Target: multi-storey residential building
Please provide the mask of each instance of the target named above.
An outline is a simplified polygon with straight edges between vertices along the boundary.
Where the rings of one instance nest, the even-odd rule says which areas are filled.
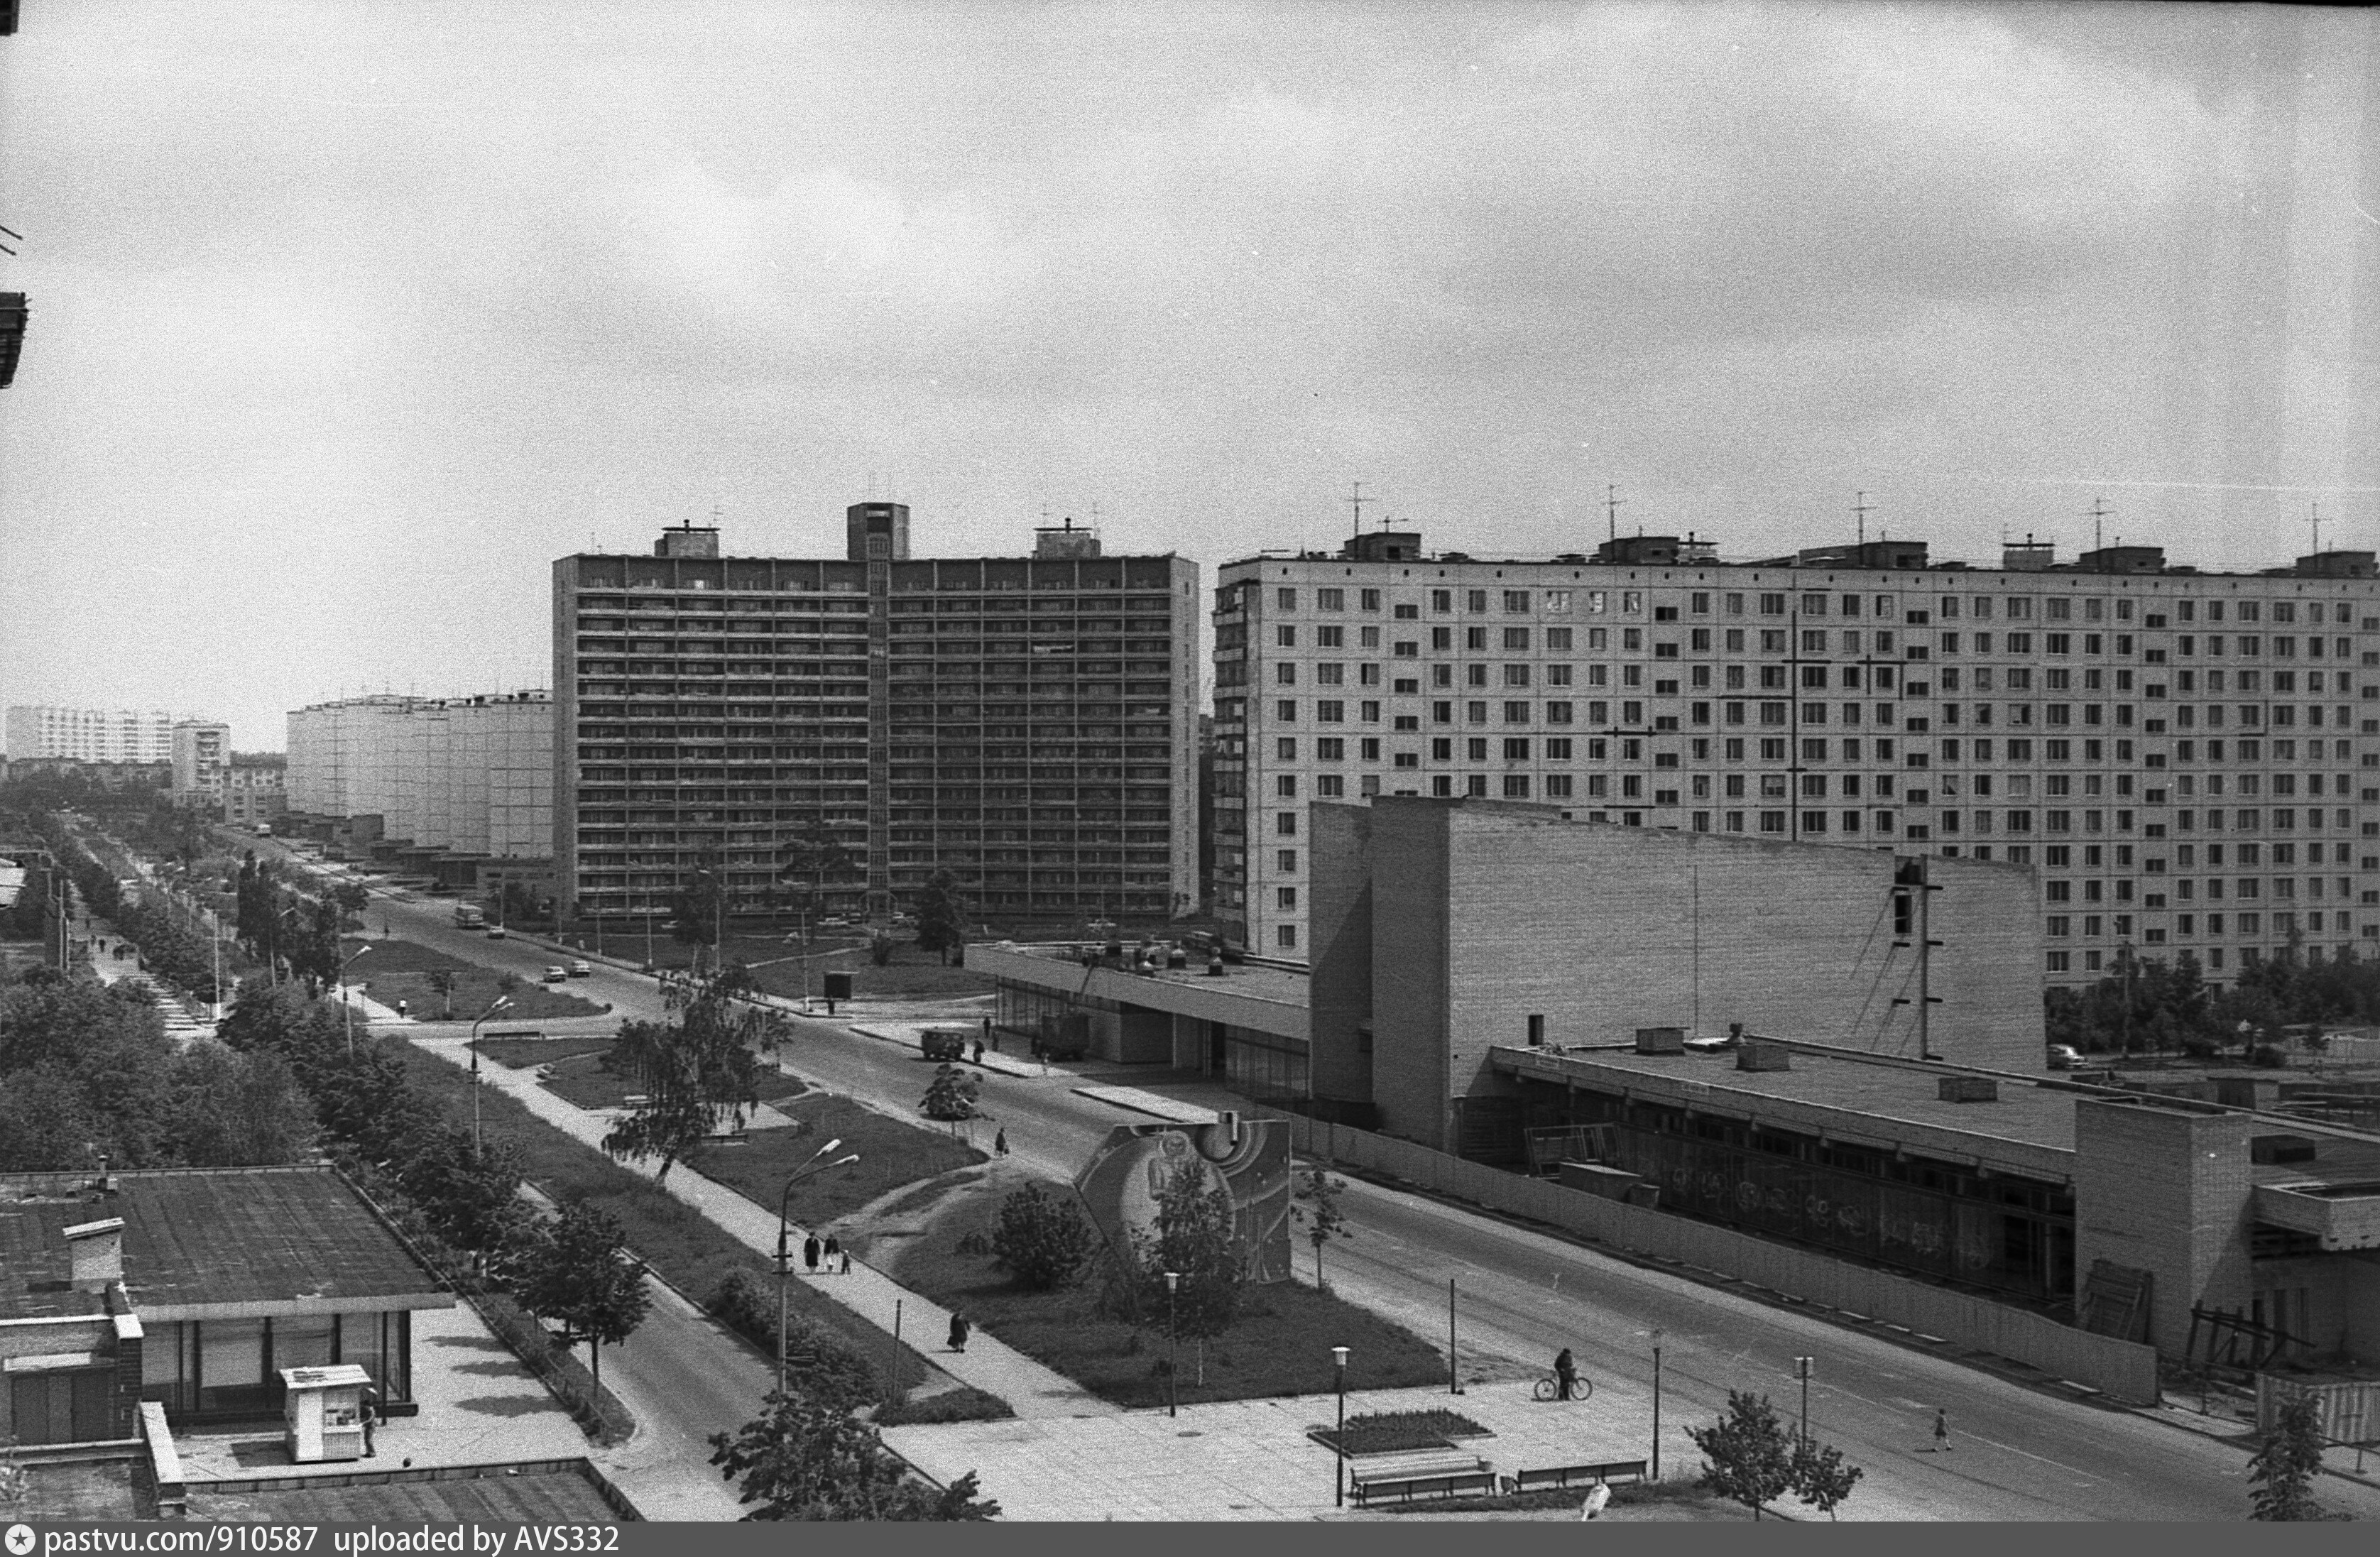
[[[170,763],[174,754],[174,717],[162,711],[96,710],[49,706],[11,706],[6,712],[6,746],[11,759],[59,758],[84,762],[122,763]]]
[[[287,810],[322,818],[381,817],[380,837],[468,858],[546,859],[552,844],[553,707],[549,692],[539,690],[436,699],[382,695],[310,706],[288,713]]]
[[[231,747],[230,726],[220,723],[190,720],[178,722],[172,726],[173,795],[177,805],[220,807],[224,799]]]
[[[231,756],[223,795],[224,820],[236,825],[272,824],[286,811],[286,758],[279,754],[235,753]]]
[[[719,870],[737,908],[758,908],[795,884],[823,892],[827,901],[880,913],[948,869],[983,916],[1007,923],[1128,917],[1160,919],[1193,906],[1196,892],[1196,715],[1199,589],[1196,565],[1177,556],[1104,556],[1087,530],[1044,529],[1031,557],[925,560],[909,557],[907,506],[877,501],[848,508],[844,559],[722,558],[713,528],[671,529],[650,557],[577,554],[554,563],[556,858],[564,899],[599,915],[659,912],[698,870]]]
[[[2032,866],[2040,880],[2049,981],[2091,982],[2135,956],[2193,955],[2213,982],[2297,942],[2319,958],[2380,936],[2380,587],[2370,553],[2327,552],[2254,576],[2168,567],[2156,548],[2111,546],[2058,568],[2044,546],[2013,547],[1998,570],[1927,563],[1923,542],[1882,541],[1736,566],[1671,538],[1618,539],[1585,555],[1517,562],[1424,554],[1416,533],[1359,535],[1337,555],[1257,556],[1222,568],[1216,597],[1217,910],[1263,953],[1305,956],[1307,803],[1386,794],[1536,799],[1621,823],[1908,850]]]

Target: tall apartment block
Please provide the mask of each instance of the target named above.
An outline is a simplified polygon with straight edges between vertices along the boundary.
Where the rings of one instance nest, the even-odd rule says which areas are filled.
[[[699,868],[720,869],[739,910],[770,906],[795,883],[822,889],[829,903],[881,913],[949,869],[983,916],[1009,924],[1171,916],[1196,906],[1199,577],[1195,564],[1174,555],[1104,556],[1089,531],[1044,528],[1030,558],[912,559],[907,506],[877,501],[849,507],[843,559],[722,558],[715,528],[670,529],[649,557],[577,554],[554,563],[555,838],[563,895],[589,914],[661,912]]]
[[[2109,546],[2057,566],[2047,546],[2009,547],[1998,569],[1928,563],[1925,542],[1875,541],[1750,564],[1719,564],[1706,544],[1658,537],[1619,538],[1586,554],[1519,562],[1425,554],[1416,532],[1360,534],[1340,553],[1245,558],[1220,569],[1215,602],[1217,910],[1259,952],[1305,956],[1307,803],[1390,795],[1526,799],[1574,808],[1584,820],[2010,861],[2038,872],[2046,977],[2052,984],[2095,981],[2132,955],[2167,959],[2189,951],[2216,983],[2297,942],[2310,958],[2380,941],[2380,599],[2372,553],[2327,552],[2252,576],[2168,566],[2158,548]]]
[[[177,804],[220,807],[225,798],[231,752],[230,726],[220,723],[192,720],[177,722],[172,727],[173,794]]]
[[[286,809],[322,818],[381,817],[380,838],[464,858],[528,860],[552,858],[553,705],[548,691],[539,690],[445,699],[380,695],[310,706],[287,714]]]
[[[103,710],[20,705],[8,708],[6,718],[6,755],[15,760],[56,758],[87,762],[165,763],[174,760],[174,718],[161,711]]]

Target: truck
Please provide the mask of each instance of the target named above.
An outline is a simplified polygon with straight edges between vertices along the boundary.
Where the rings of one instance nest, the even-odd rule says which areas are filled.
[[[458,928],[474,929],[483,928],[485,921],[484,910],[480,906],[465,903],[457,903],[454,909],[454,922]]]

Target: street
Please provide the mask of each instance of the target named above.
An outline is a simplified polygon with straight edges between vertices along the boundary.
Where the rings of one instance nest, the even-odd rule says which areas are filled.
[[[1653,1329],[1663,1331],[1661,1460],[1679,1470],[1700,1461],[1683,1429],[1716,1418],[1732,1388],[1767,1393],[1789,1418],[1800,1410],[1791,1357],[1816,1358],[1809,1403],[1813,1430],[1868,1472],[1846,1514],[1951,1519],[2239,1519],[2247,1513],[2246,1449],[2117,1410],[2034,1390],[1895,1342],[1626,1263],[1560,1239],[1355,1180],[1343,1199],[1352,1235],[1327,1250],[1335,1289],[1442,1345],[1449,1277],[1457,1283],[1461,1372],[1503,1378],[1545,1372],[1554,1351],[1570,1344],[1597,1388],[1591,1409],[1651,1416]],[[1075,1094],[1063,1069],[1042,1078],[984,1074],[982,1105],[1006,1132],[1014,1154],[1037,1171],[1069,1179],[1088,1147],[1116,1124],[1146,1120]],[[910,1049],[855,1035],[840,1024],[798,1018],[783,1063],[806,1077],[898,1114],[913,1113],[931,1069]],[[405,937],[533,979],[552,956],[541,948],[455,930],[447,903],[375,900],[370,917]],[[660,1017],[662,1001],[650,979],[602,967],[572,984],[626,1017]],[[667,1416],[691,1433],[699,1412],[729,1408],[725,1396],[671,1389]],[[2380,1492],[2329,1477],[2321,1496],[2364,1517],[2380,1517]],[[1937,1408],[1949,1411],[1954,1452],[1935,1454],[1930,1434]],[[1229,1106],[1219,1088],[1167,1084],[1171,1096]],[[1311,1247],[1300,1247],[1299,1271],[1310,1271]]]

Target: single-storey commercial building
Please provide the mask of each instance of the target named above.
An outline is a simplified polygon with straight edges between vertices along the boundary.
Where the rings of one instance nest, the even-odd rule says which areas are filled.
[[[352,1362],[370,1375],[383,1414],[406,1416],[413,1407],[411,1312],[455,1306],[455,1298],[350,1184],[328,1165],[0,1176],[0,1432],[28,1444],[133,1438],[139,1403],[159,1401],[174,1423],[277,1415],[283,1368]]]

